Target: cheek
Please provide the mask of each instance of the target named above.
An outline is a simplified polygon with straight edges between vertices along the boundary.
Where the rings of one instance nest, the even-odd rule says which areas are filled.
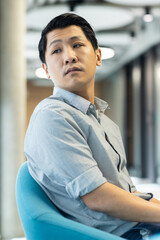
[[[83,56],[83,57],[86,56],[88,61],[93,63],[94,62],[96,62],[96,56],[94,52],[95,51],[89,50],[87,51],[86,51],[84,55]],[[88,60],[88,59],[89,59],[90,60]]]
[[[60,79],[62,74],[62,69],[58,63],[56,62],[54,63],[53,63],[48,66],[48,70],[51,78],[52,80],[56,81],[56,79]]]
[[[50,73],[56,72],[55,71],[56,67],[57,69],[57,65],[56,61],[52,62],[54,61],[49,61],[48,64],[48,69]]]

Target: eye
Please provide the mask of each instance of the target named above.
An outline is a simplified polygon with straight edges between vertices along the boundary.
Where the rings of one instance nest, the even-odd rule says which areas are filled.
[[[61,49],[56,49],[51,53],[54,54],[62,52],[61,51]]]
[[[82,46],[84,44],[79,43],[75,43],[73,46],[73,48],[78,48]]]

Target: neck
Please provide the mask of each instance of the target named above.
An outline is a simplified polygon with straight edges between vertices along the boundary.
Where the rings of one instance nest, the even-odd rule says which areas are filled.
[[[88,87],[89,88],[86,87],[84,92],[84,89],[76,91],[74,91],[72,92],[86,99],[92,103],[94,104],[94,81],[93,84]]]

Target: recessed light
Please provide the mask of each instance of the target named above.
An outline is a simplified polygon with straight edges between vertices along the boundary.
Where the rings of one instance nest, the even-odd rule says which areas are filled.
[[[45,72],[43,68],[38,68],[37,70],[36,68],[35,75],[39,78],[44,78],[42,79],[46,78],[47,79],[46,73]]]
[[[100,47],[102,54],[102,60],[109,59],[113,58],[115,55],[115,51],[111,48],[104,47]]]

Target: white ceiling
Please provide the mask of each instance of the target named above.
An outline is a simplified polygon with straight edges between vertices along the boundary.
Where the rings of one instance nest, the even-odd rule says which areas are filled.
[[[95,31],[102,30],[106,29],[107,30],[120,28],[130,24],[133,23],[133,22],[135,18],[131,10],[121,8],[104,5],[103,4],[96,6],[98,5],[88,5],[84,4],[86,5],[80,5],[75,7],[74,12],[83,17],[92,25]],[[46,6],[30,10],[27,14],[26,19],[27,28],[30,29],[35,29],[40,30],[44,28],[44,27],[53,17],[61,14],[70,11],[69,6],[66,4],[61,4],[63,5],[58,5]]]
[[[151,6],[158,6],[156,7],[160,6],[160,0],[105,0],[105,2],[109,2],[114,4],[118,4],[124,6],[140,7]]]
[[[125,64],[144,52],[151,47],[159,43],[160,43],[160,7],[155,7],[151,10],[154,15],[153,21],[149,23],[145,23],[142,18],[145,11],[143,7],[139,7],[139,2],[143,6],[146,4],[160,4],[160,0],[131,0],[119,0],[107,1],[110,2],[128,4],[135,4],[139,8],[124,8],[107,4],[105,3],[97,4],[94,0],[94,4],[86,0],[83,4],[75,6],[74,11],[75,12],[88,20],[96,32],[97,38],[100,46],[112,47],[115,51],[115,57],[112,59],[103,61],[103,66],[97,71],[96,80],[105,79],[110,74],[122,67]],[[37,48],[40,37],[41,31],[52,18],[62,13],[70,11],[70,7],[66,4],[66,0],[57,1],[58,2],[64,2],[60,4],[55,4],[56,1],[48,0],[27,0],[27,7],[26,26],[27,30],[26,35],[26,47],[27,69],[27,79],[36,79],[35,70],[41,66],[38,56],[38,52]],[[134,32],[136,37],[131,36]],[[45,84],[49,84],[46,80]],[[98,32],[102,30],[104,32]]]

